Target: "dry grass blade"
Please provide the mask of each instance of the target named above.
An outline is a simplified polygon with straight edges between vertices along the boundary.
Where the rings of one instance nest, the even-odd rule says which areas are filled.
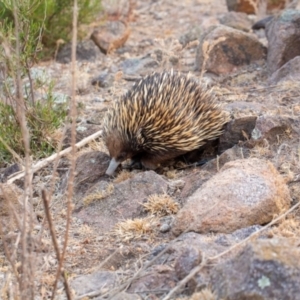
[[[83,200],[84,205],[88,205],[95,201],[104,199],[105,198],[109,196],[113,193],[114,189],[114,185],[112,184],[108,184],[106,188],[107,189],[96,191],[86,196],[85,197]]]
[[[130,172],[126,170],[122,170],[117,176],[114,180],[114,183],[119,183],[128,179],[132,178],[134,176],[133,173]]]

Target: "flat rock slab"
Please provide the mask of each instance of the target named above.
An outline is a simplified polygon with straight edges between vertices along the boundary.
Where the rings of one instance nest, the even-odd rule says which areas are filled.
[[[71,281],[71,287],[75,292],[76,296],[79,297],[88,293],[94,292],[98,291],[103,290],[103,292],[107,291],[107,289],[111,289],[115,287],[116,287],[118,277],[116,272],[103,271],[100,271],[93,273],[76,277],[72,280]]]
[[[203,69],[216,75],[229,73],[235,71],[242,66],[248,65],[256,61],[265,59],[267,50],[254,35],[222,25],[217,26],[213,26],[206,31],[200,38],[200,42],[197,49],[196,62],[196,69],[200,71]]]
[[[271,143],[278,143],[278,136],[283,136],[287,130],[293,135],[297,138],[299,134],[299,118],[294,117],[290,116],[290,117],[275,115],[262,115],[257,118],[256,124],[251,134],[251,139],[260,141],[266,139]]]
[[[249,226],[268,223],[278,214],[289,208],[291,200],[288,188],[281,176],[270,162],[263,160],[253,158],[251,159],[237,160],[225,164],[218,173],[209,180],[190,197],[188,198],[187,202],[177,215],[174,221],[172,230],[175,235],[179,235],[185,231],[193,231],[201,233],[218,232],[229,233],[235,230]]]
[[[296,242],[286,238],[274,238],[269,240],[265,239],[257,240],[248,245],[235,256],[227,261],[217,265],[212,273],[211,284],[217,299],[230,299],[234,300],[243,299],[284,299],[289,300],[300,299],[300,259],[300,250]]]
[[[268,41],[267,68],[270,76],[277,70],[290,60],[300,55],[300,11],[288,9],[284,11],[278,16],[274,18],[266,24],[266,34]]]
[[[168,182],[159,175],[153,171],[147,171],[136,174],[133,178],[114,184],[110,194],[109,194],[103,199],[96,200],[87,205],[81,204],[75,215],[86,223],[92,225],[92,224],[99,228],[99,232],[103,233],[111,230],[116,223],[129,219],[145,216],[144,209],[142,205],[151,194],[160,194],[165,192],[168,187]],[[86,193],[84,197],[107,189],[108,182],[100,181],[93,185]]]

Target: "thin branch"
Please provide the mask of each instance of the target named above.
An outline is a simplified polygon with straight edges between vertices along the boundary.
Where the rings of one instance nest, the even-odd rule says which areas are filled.
[[[50,233],[57,258],[58,262],[62,261],[61,260],[60,250],[58,244],[53,223],[49,206],[49,201],[45,190],[42,190],[42,198],[44,206],[45,212],[45,213],[49,226]],[[64,280],[64,284],[67,295],[68,300],[72,299],[71,297],[71,293],[68,282],[68,279],[65,272],[62,269],[60,273],[63,276]],[[52,292],[54,296],[55,294],[57,285],[54,285],[53,291]]]
[[[13,0],[13,10],[15,25],[15,31],[16,47],[15,51],[16,55],[15,59],[16,63],[15,86],[16,84],[16,103],[17,115],[21,130],[25,152],[25,193],[23,201],[24,210],[23,217],[23,223],[21,233],[21,243],[22,247],[21,262],[21,271],[22,277],[20,289],[21,297],[28,297],[32,299],[34,298],[34,285],[33,270],[32,266],[33,262],[31,258],[32,248],[32,244],[30,241],[31,228],[28,228],[28,220],[30,227],[32,227],[32,218],[31,209],[29,209],[29,217],[28,214],[28,199],[32,199],[32,176],[31,171],[30,148],[30,137],[27,125],[24,107],[25,105],[23,94],[23,86],[21,76],[21,63],[20,59],[21,57],[20,48],[21,50],[20,41],[20,27],[18,13],[18,7],[15,0]]]
[[[39,170],[43,168],[56,159],[68,154],[72,151],[72,147],[69,147],[59,152],[54,154],[32,166],[31,170],[33,174]],[[82,147],[91,141],[97,138],[102,135],[102,130],[99,131],[87,137],[79,142],[75,144],[75,148],[78,149]],[[12,183],[16,180],[21,178],[25,176],[25,172],[21,172],[16,174],[14,174],[8,179],[7,183]]]
[[[58,265],[57,272],[51,299],[54,300],[56,287],[59,275],[62,271],[65,256],[67,247],[71,218],[72,209],[73,205],[72,203],[73,193],[74,188],[73,187],[75,175],[76,159],[76,150],[77,152],[76,143],[76,120],[77,116],[76,93],[76,56],[77,34],[77,25],[78,9],[77,0],[74,0],[73,11],[73,25],[72,48],[72,55],[71,72],[72,76],[71,89],[70,116],[72,121],[71,128],[71,158],[70,175],[68,180],[67,197],[67,207],[66,228],[64,238],[64,242],[62,251],[60,259]],[[66,290],[67,299],[71,299],[70,291]]]

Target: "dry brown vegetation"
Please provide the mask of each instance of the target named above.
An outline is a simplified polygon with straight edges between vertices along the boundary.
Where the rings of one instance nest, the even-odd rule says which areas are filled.
[[[159,194],[161,195],[153,194],[155,195],[150,195],[147,202],[143,204],[144,208],[152,214],[155,215],[159,216],[163,216],[171,214],[175,214],[178,212],[179,208],[179,204],[174,201],[169,195],[165,194]]]

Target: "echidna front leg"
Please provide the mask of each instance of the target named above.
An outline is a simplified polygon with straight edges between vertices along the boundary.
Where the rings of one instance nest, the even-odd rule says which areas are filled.
[[[157,169],[160,165],[162,163],[172,159],[184,153],[180,152],[181,153],[175,152],[174,153],[162,154],[146,154],[140,157],[140,161],[144,168],[145,167],[147,169],[153,170]]]
[[[141,153],[131,158],[131,160],[130,165],[129,163],[130,168],[137,169],[145,168],[146,169],[154,170],[159,166],[159,162],[158,157],[145,153]]]
[[[158,168],[160,164],[157,159],[154,158],[156,157],[150,158],[152,157],[142,157],[140,161],[144,168],[151,170],[154,170]]]

